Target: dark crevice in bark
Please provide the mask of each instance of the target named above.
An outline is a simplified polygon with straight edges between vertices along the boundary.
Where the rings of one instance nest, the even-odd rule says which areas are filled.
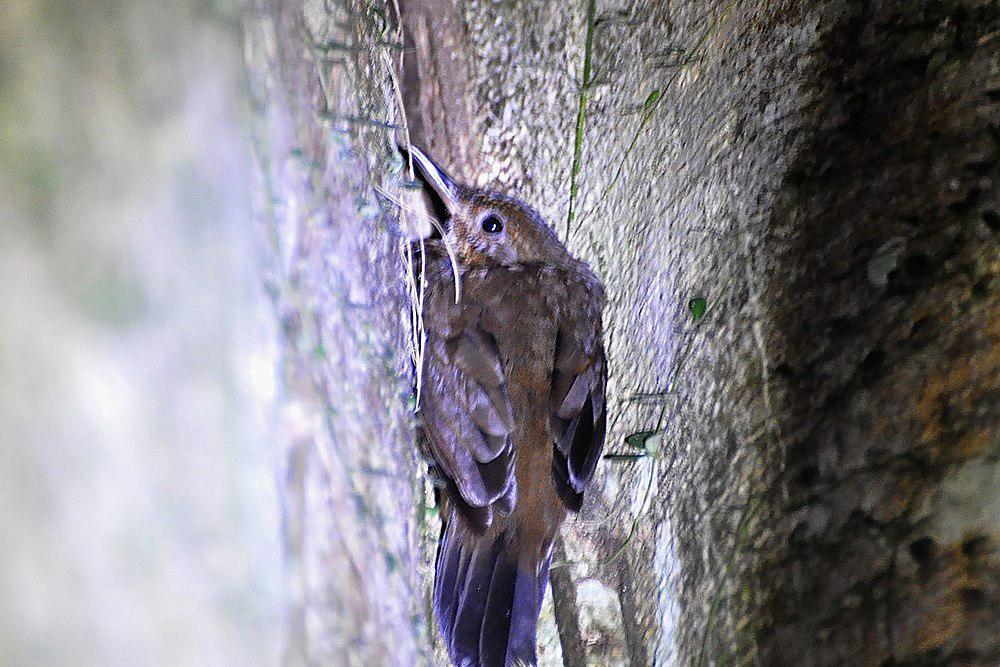
[[[454,56],[465,53],[465,24],[458,7],[444,0],[401,0],[399,4],[406,46],[400,78],[405,111],[410,130],[410,140],[427,151],[456,177],[466,180],[471,173],[470,155],[475,138],[471,131],[468,104],[468,76],[463,59]]]
[[[960,610],[963,590],[992,591],[981,596],[995,602],[998,571],[995,563],[973,571],[958,546],[926,533],[945,509],[933,505],[936,492],[958,465],[987,466],[989,450],[997,446],[997,414],[982,407],[997,404],[997,338],[990,334],[990,285],[996,282],[996,265],[988,261],[988,231],[978,223],[996,209],[1000,167],[993,131],[1000,109],[981,92],[990,85],[987,63],[996,56],[999,13],[974,2],[931,3],[905,10],[891,3],[867,2],[830,17],[808,76],[814,101],[801,116],[801,143],[771,220],[778,231],[795,219],[798,236],[778,252],[784,270],[770,279],[770,302],[795,306],[773,309],[780,362],[782,432],[794,435],[785,458],[786,475],[771,503],[778,530],[758,571],[769,627],[759,638],[764,660],[781,664],[982,659],[995,653],[995,619]]]

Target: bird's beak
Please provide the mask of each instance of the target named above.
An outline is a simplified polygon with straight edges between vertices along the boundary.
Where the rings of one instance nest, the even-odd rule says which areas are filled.
[[[434,216],[444,229],[448,229],[451,216],[458,210],[458,187],[451,177],[422,151],[418,147],[411,145],[407,147],[400,145],[399,149],[405,158],[412,160],[414,174],[424,187],[425,192],[429,199],[430,209],[429,213]],[[405,168],[410,168],[408,163]]]

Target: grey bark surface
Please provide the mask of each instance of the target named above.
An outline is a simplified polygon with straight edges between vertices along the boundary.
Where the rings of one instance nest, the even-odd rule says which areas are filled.
[[[258,217],[271,244],[264,276],[280,324],[279,351],[283,392],[283,448],[280,460],[285,543],[291,596],[285,661],[289,664],[416,664],[427,661],[418,533],[424,518],[419,506],[424,490],[413,442],[406,340],[405,297],[397,234],[388,230],[368,177],[373,165],[389,156],[390,144],[383,139],[379,147],[363,129],[393,104],[392,92],[377,72],[387,73],[377,56],[368,58],[342,45],[382,39],[381,17],[362,8],[276,0],[262,5],[247,24],[246,47],[252,96],[260,114],[257,144],[261,178]]]
[[[597,2],[591,26],[586,3],[402,1],[402,67],[393,5],[275,2],[255,29],[269,130],[261,140],[269,223],[276,241],[274,290],[283,322],[288,401],[324,416],[288,445],[289,532],[305,657],[317,661],[348,645],[391,664],[412,664],[434,639],[422,603],[430,574],[433,530],[422,530],[421,483],[407,414],[406,310],[393,205],[370,190],[393,188],[387,123],[402,126],[458,177],[508,191],[534,205],[606,282],[610,453],[590,497],[578,519],[567,523],[552,579],[554,600],[543,614],[541,662],[575,664],[877,664],[957,660],[988,665],[998,660],[998,610],[1000,323],[998,316],[998,151],[1000,147],[1000,12],[995,2],[690,2]],[[583,130],[576,139],[588,31],[592,45]],[[576,148],[581,155],[572,225],[567,225]],[[398,108],[390,71],[397,70],[406,116]],[[389,471],[384,477],[361,475],[362,464]],[[303,25],[327,47],[309,48]],[[690,303],[705,298],[705,315],[694,317]]]

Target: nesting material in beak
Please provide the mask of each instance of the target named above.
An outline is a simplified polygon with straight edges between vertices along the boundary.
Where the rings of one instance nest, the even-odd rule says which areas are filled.
[[[406,161],[407,170],[412,162],[415,180],[414,187],[406,190],[401,198],[401,202],[411,219],[409,226],[413,227],[417,238],[431,238],[440,237],[450,229],[450,217],[458,208],[458,189],[452,178],[440,167],[416,146],[398,146]]]

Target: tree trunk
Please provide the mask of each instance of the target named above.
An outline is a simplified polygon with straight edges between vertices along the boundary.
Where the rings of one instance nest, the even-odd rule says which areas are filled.
[[[608,453],[584,511],[562,531],[540,635],[540,662],[643,665],[724,662],[775,664],[882,664],[906,661],[996,662],[1000,657],[1000,582],[997,553],[1000,524],[1000,321],[999,310],[1000,11],[995,2],[782,2],[510,3],[416,0],[379,4],[272,1],[247,30],[256,99],[261,110],[262,217],[273,239],[270,282],[281,321],[289,432],[285,456],[288,542],[297,612],[291,619],[292,646],[309,662],[349,655],[351,664],[410,664],[428,657],[434,633],[425,609],[434,536],[409,427],[406,297],[393,204],[373,191],[398,192],[401,177],[391,158],[392,139],[403,132],[468,182],[493,185],[532,203],[606,282],[610,302],[605,317],[610,367]]]
[[[413,439],[404,312],[405,298],[398,236],[386,222],[369,178],[391,151],[380,125],[393,102],[376,46],[369,53],[359,50],[381,38],[380,16],[353,8],[276,0],[263,5],[247,25],[247,57],[251,67],[251,91],[261,119],[257,144],[261,178],[258,214],[270,243],[265,279],[279,323],[279,346],[283,399],[283,447],[281,458],[284,531],[291,597],[286,662],[293,664],[418,664],[428,644],[422,596],[424,556],[418,547],[426,513],[419,507],[425,492]]]

